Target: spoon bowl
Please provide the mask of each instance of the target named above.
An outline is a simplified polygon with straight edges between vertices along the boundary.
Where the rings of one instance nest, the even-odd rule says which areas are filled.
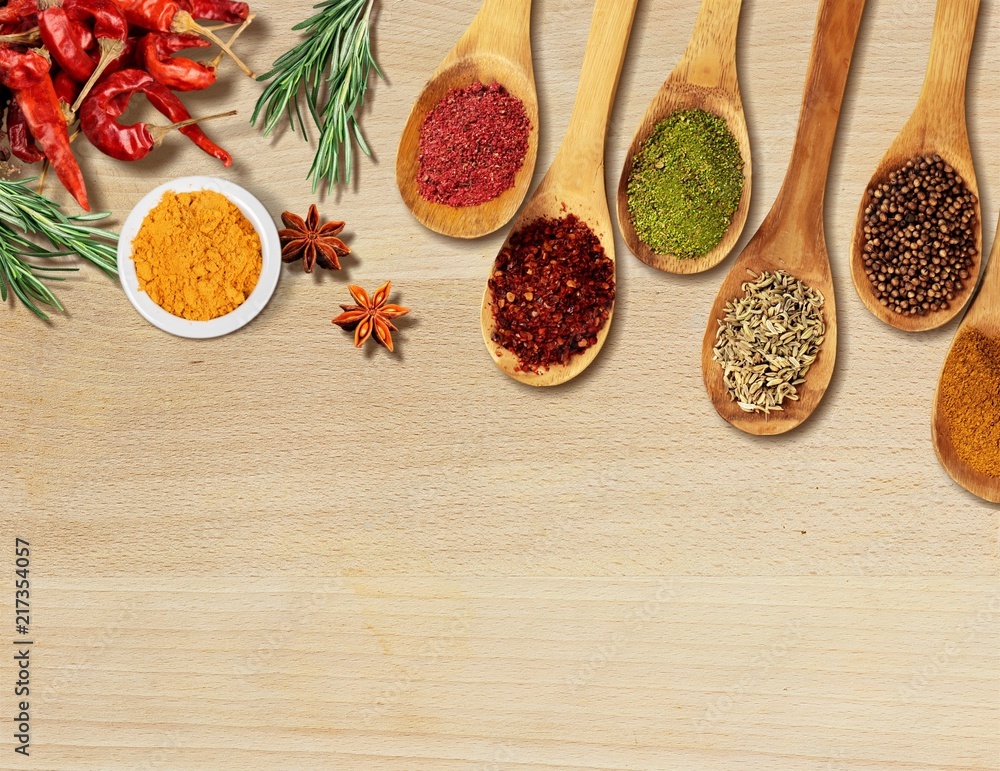
[[[776,435],[795,429],[811,416],[825,394],[833,374],[837,347],[837,320],[834,291],[823,224],[823,212],[826,184],[842,101],[865,0],[821,0],[796,139],[785,180],[772,209],[723,282],[713,307],[702,345],[702,371],[708,395],[720,416],[739,429],[753,435]],[[781,410],[767,415],[743,411],[725,387],[723,367],[713,360],[718,328],[728,302],[743,295],[742,284],[751,278],[747,271],[757,273],[784,270],[824,295],[823,316],[826,328],[825,339],[803,383],[797,387],[798,400],[785,399]]]
[[[987,475],[962,460],[950,426],[944,415],[940,384],[936,393],[932,416],[932,435],[936,453],[941,465],[957,484],[981,498],[994,503],[1000,503],[1000,478]],[[955,341],[959,340],[966,331],[973,329],[994,340],[1000,340],[1000,222],[998,222],[998,235],[994,242],[981,287],[958,330]],[[948,359],[955,354],[954,342],[948,353]],[[988,420],[989,416],[977,416],[983,420]]]
[[[751,145],[737,77],[736,58],[736,40],[742,0],[703,0],[691,42],[681,60],[651,102],[635,134],[625,159],[617,193],[618,222],[626,244],[637,258],[657,269],[676,274],[693,274],[703,272],[717,265],[728,256],[739,239],[746,224],[751,195]],[[628,202],[628,186],[635,156],[641,151],[658,124],[677,111],[700,109],[723,118],[736,141],[744,164],[744,184],[738,207],[722,239],[712,250],[698,258],[682,258],[669,254],[658,254],[637,235]]]
[[[929,65],[920,97],[913,114],[881,160],[862,197],[852,238],[850,261],[852,279],[859,297],[872,314],[887,324],[906,332],[922,332],[942,326],[959,314],[972,295],[981,266],[982,246],[982,216],[979,193],[967,130],[965,98],[967,74],[980,0],[939,0],[936,13]],[[953,167],[976,198],[976,256],[965,285],[946,309],[921,315],[896,313],[879,300],[865,271],[865,213],[873,198],[873,190],[888,181],[890,175],[912,159],[936,154]]]
[[[531,0],[485,0],[480,11],[464,35],[435,71],[415,102],[401,136],[396,163],[397,185],[404,202],[418,221],[434,232],[457,238],[477,238],[495,231],[511,220],[523,200],[532,179],[538,150],[539,116],[530,45],[530,20]],[[418,185],[421,129],[426,116],[450,91],[467,87],[478,82],[486,84],[498,83],[522,102],[530,124],[527,153],[511,187],[495,198],[477,206],[455,207],[426,200],[421,196]]]
[[[604,159],[606,132],[638,0],[596,0],[575,105],[565,139],[544,179],[517,219],[504,244],[508,245],[513,234],[540,218],[558,219],[573,214],[588,225],[599,239],[607,256],[615,262],[613,230],[604,182]],[[511,378],[532,386],[555,386],[574,378],[592,363],[606,340],[614,310],[613,304],[604,326],[598,331],[596,344],[571,357],[566,364],[550,366],[541,373],[520,371],[516,354],[499,346],[491,337],[496,329],[492,303],[492,292],[487,284],[481,308],[481,328],[487,349],[499,368]]]
[[[614,241],[609,210],[603,188],[588,190],[573,190],[559,183],[558,175],[550,172],[516,220],[502,248],[506,248],[512,236],[520,230],[541,218],[557,219],[573,214],[592,228],[609,258],[615,263]],[[528,385],[540,387],[559,385],[572,379],[585,370],[596,358],[608,335],[614,311],[613,304],[606,322],[597,335],[597,342],[572,358],[565,364],[556,364],[539,373],[520,370],[516,355],[492,340],[496,327],[492,305],[492,293],[488,285],[484,292],[481,313],[481,324],[484,340],[497,366],[510,377]]]
[[[741,254],[721,286],[713,306],[703,342],[702,366],[705,385],[715,408],[722,418],[744,432],[756,435],[778,435],[792,430],[807,420],[822,400],[831,380],[835,366],[837,343],[837,319],[834,290],[823,228],[815,229],[809,234],[785,227],[779,210],[776,214],[770,215]],[[743,284],[752,279],[751,274],[772,273],[785,270],[824,296],[823,316],[826,327],[826,336],[815,361],[809,370],[805,382],[798,387],[798,400],[785,400],[781,410],[768,415],[744,412],[730,396],[723,378],[723,368],[713,359],[719,323],[725,316],[728,302],[743,295]]]

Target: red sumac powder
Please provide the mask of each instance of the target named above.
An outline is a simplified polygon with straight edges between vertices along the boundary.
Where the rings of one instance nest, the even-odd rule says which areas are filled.
[[[514,233],[498,256],[489,284],[495,327],[491,340],[518,356],[520,371],[540,373],[552,365],[565,363],[597,342],[597,335],[608,319],[615,299],[614,263],[606,254],[600,241],[587,224],[573,214],[557,219],[541,218]]]
[[[502,85],[495,82],[488,86],[478,83],[448,92],[425,117],[421,127],[418,184],[420,195],[426,200],[454,207],[476,206],[492,200],[513,186],[528,150],[528,139],[531,126],[522,101],[508,92]]]

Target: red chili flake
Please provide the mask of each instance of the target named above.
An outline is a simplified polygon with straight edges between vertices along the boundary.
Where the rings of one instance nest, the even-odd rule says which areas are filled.
[[[528,150],[528,139],[531,126],[522,101],[495,82],[488,86],[478,82],[464,88],[453,89],[426,115],[421,127],[418,185],[420,194],[425,200],[454,207],[477,206],[495,198],[513,186]]]
[[[591,228],[574,214],[557,219],[540,218],[513,234],[498,256],[489,284],[495,327],[491,340],[517,356],[520,371],[540,373],[552,365],[563,364],[597,343],[597,336],[609,317],[615,298],[614,264]]]

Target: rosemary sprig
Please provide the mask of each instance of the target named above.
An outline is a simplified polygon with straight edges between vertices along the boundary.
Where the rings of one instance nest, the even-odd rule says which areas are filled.
[[[300,104],[302,96],[318,132],[316,155],[308,175],[314,192],[323,180],[331,191],[338,184],[351,182],[354,157],[353,144],[355,140],[366,155],[372,155],[359,126],[358,115],[367,90],[370,72],[382,73],[371,52],[371,14],[374,0],[325,0],[314,7],[318,13],[292,28],[305,33],[305,39],[276,60],[271,70],[260,77],[259,81],[270,81],[258,101],[251,119],[254,125],[263,117],[264,136],[269,135],[286,115],[292,131],[296,131],[296,121],[304,138],[306,127]]]
[[[48,319],[47,315],[39,306],[46,306],[62,312],[63,306],[42,279],[41,271],[49,273],[76,269],[34,265],[26,260],[28,242],[24,242],[17,232],[5,225],[0,225],[0,300],[6,302],[8,295],[8,287],[19,300],[39,318]],[[61,280],[61,278],[49,275],[44,277],[50,280]]]
[[[73,267],[37,265],[35,261],[75,255],[95,265],[109,276],[117,276],[117,234],[89,225],[106,217],[107,213],[67,216],[54,201],[38,193],[28,185],[32,179],[18,181],[0,180],[0,300],[6,301],[9,289],[27,308],[42,319],[48,318],[41,305],[60,311],[64,308],[42,279],[61,280],[54,273],[77,270]],[[47,241],[51,248],[33,240],[29,236]]]

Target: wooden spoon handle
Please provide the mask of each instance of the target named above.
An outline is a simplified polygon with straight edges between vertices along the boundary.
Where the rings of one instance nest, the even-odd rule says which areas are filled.
[[[957,120],[964,136],[966,81],[978,14],[981,0],[939,0],[937,4],[928,66],[918,105],[918,111],[928,124],[942,127],[955,126]]]
[[[736,63],[736,43],[742,0],[703,0],[691,40],[681,60],[671,76],[671,80],[677,80],[708,88],[720,88],[734,95],[739,93]]]
[[[774,209],[789,215],[799,215],[804,228],[821,233],[823,225],[823,206],[830,162],[842,103],[856,39],[866,0],[823,0],[816,27],[797,133],[788,171]]]
[[[531,72],[532,60],[530,38],[530,23],[532,0],[484,0],[480,10],[453,52],[456,59],[460,59],[473,52],[480,51],[497,54],[526,67]]]
[[[599,174],[602,190],[606,133],[638,0],[596,0],[574,108],[566,136],[555,165],[566,162],[576,168],[594,168]],[[580,180],[583,187],[589,189],[593,180]]]
[[[996,235],[986,266],[982,282],[963,323],[977,326],[986,325],[995,330],[1000,326],[1000,220],[998,220]]]

